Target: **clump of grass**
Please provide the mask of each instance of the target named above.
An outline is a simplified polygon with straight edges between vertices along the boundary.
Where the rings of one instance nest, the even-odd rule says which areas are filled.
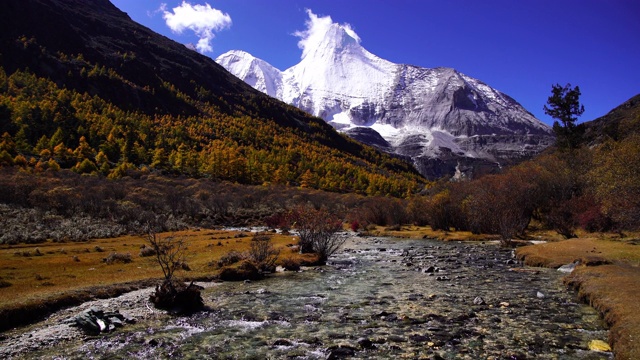
[[[222,267],[231,265],[236,263],[247,258],[247,255],[243,253],[233,250],[232,250],[223,255],[216,263],[217,267],[221,268]]]
[[[147,257],[154,256],[156,255],[156,251],[151,247],[147,246],[143,244],[141,247],[139,254],[139,257]]]
[[[401,231],[402,229],[401,225],[397,224],[390,226],[386,228],[385,227],[385,231]]]
[[[103,259],[103,262],[110,265],[116,263],[124,263],[124,264],[133,262],[132,261],[131,254],[129,253],[118,253],[114,252],[110,254],[110,255]]]

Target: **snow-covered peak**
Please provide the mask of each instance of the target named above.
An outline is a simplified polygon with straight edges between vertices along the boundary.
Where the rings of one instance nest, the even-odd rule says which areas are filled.
[[[282,98],[282,74],[279,70],[263,60],[255,57],[247,52],[239,50],[233,50],[219,56],[215,61],[224,67],[229,71],[256,89],[273,97]]]
[[[294,32],[294,35],[300,38],[298,45],[302,50],[302,59],[309,57],[321,58],[332,55],[337,52],[358,50],[360,41],[361,40],[349,24],[342,24],[334,23],[330,16],[319,16],[313,13],[311,10],[307,9],[307,13],[309,18],[306,22],[306,30]]]
[[[415,159],[454,156],[492,161],[536,153],[553,142],[553,136],[549,127],[534,117],[512,98],[480,81],[450,68],[427,68],[393,63],[368,52],[361,44],[360,38],[349,24],[334,23],[330,16],[318,16],[309,10],[305,30],[296,32],[302,53],[300,62],[282,72],[265,62],[245,52],[233,51],[220,56],[216,61],[240,78],[257,89],[324,119],[339,130],[369,138],[377,132],[398,153]],[[356,127],[368,127],[367,131],[359,131]]]
[[[311,47],[306,53],[303,59],[312,58],[315,60],[325,59],[331,61],[338,55],[348,53],[355,54],[361,54],[364,49],[359,44],[359,40],[357,40],[355,33],[347,30],[344,26],[337,24],[332,24],[327,30],[323,38]]]

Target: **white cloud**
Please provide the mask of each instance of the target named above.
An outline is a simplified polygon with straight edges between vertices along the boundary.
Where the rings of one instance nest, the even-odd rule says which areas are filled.
[[[305,22],[306,30],[301,31],[297,31],[292,35],[299,37],[298,47],[303,50],[302,57],[303,58],[319,44],[324,39],[326,34],[334,23],[330,16],[320,17],[313,13],[310,9],[306,9],[309,19]],[[351,24],[339,24],[345,31],[359,43],[360,39],[350,25]]]
[[[204,5],[193,5],[184,0],[181,5],[172,9],[174,11],[167,11],[167,4],[162,4],[160,8],[162,12],[167,26],[174,32],[180,34],[186,29],[193,31],[199,38],[196,48],[200,53],[212,52],[211,42],[215,36],[214,32],[222,30],[231,26],[232,21],[230,16],[217,9],[213,8],[207,3]]]

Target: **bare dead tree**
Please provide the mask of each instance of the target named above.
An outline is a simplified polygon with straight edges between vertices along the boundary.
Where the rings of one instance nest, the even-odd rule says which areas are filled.
[[[184,269],[187,247],[184,238],[173,236],[162,237],[154,232],[148,232],[146,239],[147,243],[155,252],[155,258],[162,270],[165,278],[163,284],[156,287],[155,292],[149,297],[156,307],[169,310],[177,314],[186,313],[190,313],[202,309],[204,305],[201,295],[201,287],[194,284],[193,282],[187,286],[182,281],[175,281],[174,276],[175,272],[180,269]]]

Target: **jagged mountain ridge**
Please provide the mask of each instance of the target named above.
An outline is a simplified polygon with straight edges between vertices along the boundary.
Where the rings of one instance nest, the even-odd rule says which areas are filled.
[[[215,60],[231,72],[257,89],[324,119],[336,128],[364,141],[375,135],[362,137],[363,131],[354,129],[363,126],[379,133],[390,146],[385,150],[410,157],[425,176],[436,177],[424,164],[434,159],[445,160],[451,165],[460,162],[485,162],[505,164],[534,155],[553,143],[554,139],[550,128],[536,118],[513,99],[480,81],[450,68],[426,68],[389,62],[372,54],[361,46],[359,38],[349,27],[332,23],[321,38],[305,47],[301,61],[283,72],[246,52],[234,50],[220,56]]]

